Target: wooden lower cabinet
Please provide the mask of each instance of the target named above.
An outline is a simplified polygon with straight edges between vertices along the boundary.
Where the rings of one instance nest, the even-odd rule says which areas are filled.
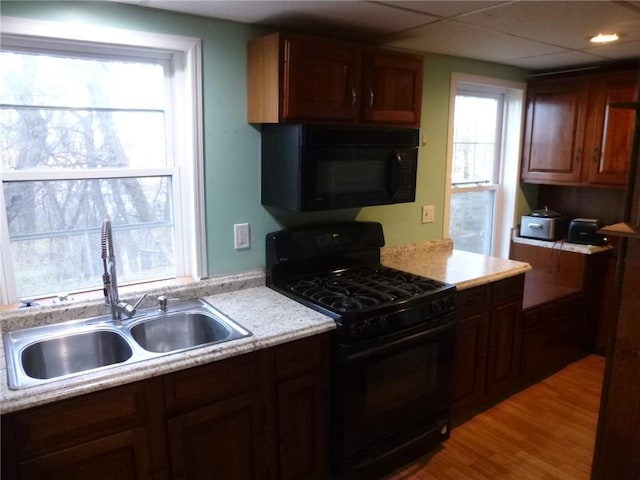
[[[586,326],[583,308],[584,301],[582,294],[578,293],[535,308],[528,309],[523,312],[522,345],[522,353],[521,374],[525,381],[537,381],[564,367],[569,363],[583,356],[586,352],[583,340],[583,330]]]
[[[518,340],[519,336],[519,325],[522,308],[522,301],[520,296],[520,300],[514,300],[502,305],[494,306],[490,314],[489,329],[486,383],[486,391],[489,396],[498,395],[510,390],[515,386],[518,374],[519,352]]]
[[[278,480],[304,479],[309,480],[325,480],[329,477],[329,371],[327,367],[329,360],[329,349],[325,337],[319,336],[303,341],[284,344],[275,349],[277,413],[277,436]]]
[[[2,478],[13,479],[108,480],[149,479],[195,480],[203,478],[256,479],[324,479],[328,468],[328,444],[329,334],[323,334],[276,347],[251,353],[147,380],[53,403],[2,416]]]
[[[490,291],[488,287],[483,286],[457,292],[457,300],[458,322],[456,329],[456,336],[452,410],[454,415],[468,411],[480,403],[483,398],[486,370],[487,333],[488,327],[488,298]]]
[[[495,400],[515,386],[518,379],[519,347],[519,326],[522,304],[524,274],[458,292],[457,301],[458,320],[456,336],[452,410],[454,423],[458,423],[478,408]]]
[[[606,343],[609,336],[614,314],[613,304],[615,295],[615,276],[616,250],[590,254],[586,254],[520,243],[511,242],[510,259],[529,263],[533,269],[526,273],[526,282],[524,305],[526,318],[531,317],[538,308],[563,309],[561,300],[570,298],[577,293],[581,294],[582,302],[575,308],[583,314],[578,333],[584,350],[602,353],[606,348]],[[532,320],[525,320],[530,324]]]
[[[149,438],[148,432],[144,427],[124,431],[81,444],[27,461],[19,465],[17,478],[30,479],[73,480],[103,480],[153,478],[151,474],[152,467],[150,454],[148,450]]]
[[[2,478],[13,479],[120,479],[163,478],[167,464],[164,457],[156,457],[156,452],[165,450],[162,411],[162,385],[160,380],[152,379],[34,408],[2,417]]]
[[[172,478],[176,480],[221,478],[246,479],[273,478],[269,468],[269,449],[274,447],[265,434],[264,424],[266,420],[261,412],[263,400],[258,392],[249,392],[167,420],[170,451]]]

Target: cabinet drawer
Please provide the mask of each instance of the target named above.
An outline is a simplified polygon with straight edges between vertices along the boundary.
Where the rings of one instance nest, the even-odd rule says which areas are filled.
[[[563,317],[567,317],[571,318],[582,313],[582,301],[583,297],[581,293],[578,293],[557,299],[553,302],[540,307],[532,308],[523,311],[523,328],[529,328],[541,324],[552,318]]]
[[[553,317],[556,313],[556,305],[551,305],[527,310],[523,312],[522,321],[525,329],[534,327],[544,322]]]
[[[484,286],[477,287],[457,292],[456,301],[456,307],[459,319],[463,319],[473,315],[476,315],[483,312],[486,309],[489,290],[489,287]]]
[[[21,461],[52,451],[86,442],[104,436],[110,432],[115,432],[146,424],[150,415],[150,402],[159,400],[161,382],[157,380],[150,380],[102,391],[13,414],[9,417],[13,423],[15,443],[21,447],[16,449]]]
[[[580,315],[582,312],[582,306],[584,297],[581,293],[577,293],[577,294],[569,296],[559,301],[558,310],[559,314],[565,316],[569,316]]]
[[[165,401],[167,413],[172,414],[180,410],[196,408],[245,392],[261,388],[266,377],[265,370],[267,363],[265,356],[265,351],[259,351],[219,361],[213,363],[170,374],[164,377]]]
[[[522,300],[524,288],[524,274],[520,274],[520,275],[501,280],[492,284],[492,297],[491,302],[492,306],[503,304],[515,300]]]
[[[285,378],[300,374],[309,370],[320,368],[327,364],[328,360],[330,334],[323,334],[310,337],[276,347],[275,352],[276,375],[279,380]]]
[[[112,435],[94,440],[71,448],[66,448],[19,464],[19,479],[72,480],[76,479],[89,480],[122,480],[149,479],[153,478],[153,467],[147,446],[149,442],[149,434],[143,426],[134,429],[116,433]]]

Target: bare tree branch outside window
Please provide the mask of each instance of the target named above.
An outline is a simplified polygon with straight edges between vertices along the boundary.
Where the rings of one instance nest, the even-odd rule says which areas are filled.
[[[167,155],[165,123],[165,66],[159,62],[110,60],[2,51],[0,55],[0,151],[2,155],[3,189],[18,296],[32,296],[93,288],[101,285],[100,242],[100,225],[106,217],[114,224],[116,251],[121,268],[120,281],[129,282],[175,276],[173,200],[172,193],[173,175]]]

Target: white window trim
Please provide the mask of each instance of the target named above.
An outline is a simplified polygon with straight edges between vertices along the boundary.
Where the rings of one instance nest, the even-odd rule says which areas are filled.
[[[180,155],[193,161],[183,162],[177,174],[179,188],[185,201],[176,202],[175,209],[180,212],[181,223],[175,222],[176,235],[182,235],[183,252],[176,252],[176,264],[183,263],[177,272],[198,279],[207,278],[204,176],[202,73],[202,46],[199,38],[100,27],[71,23],[63,23],[2,16],[2,35],[31,36],[57,42],[82,42],[94,44],[100,51],[117,46],[150,48],[171,51],[174,65],[174,92],[180,92],[180,101],[172,103],[178,108],[174,113],[180,129],[178,144],[173,146]],[[8,252],[9,237],[6,223],[4,197],[0,195],[0,285],[0,304],[6,304],[16,299],[15,285],[5,280],[14,277],[11,259],[4,258],[1,252]]]
[[[450,239],[449,227],[452,185],[451,185],[453,158],[453,141],[455,102],[458,86],[462,85],[468,88],[487,88],[504,90],[505,96],[505,115],[503,119],[503,128],[505,132],[501,149],[500,168],[498,180],[501,186],[496,192],[496,198],[493,247],[491,255],[508,259],[510,244],[510,231],[516,223],[516,206],[520,167],[520,154],[525,112],[524,105],[526,83],[460,73],[451,73],[447,149],[447,161],[445,179],[445,191],[443,223],[443,238]],[[514,121],[518,124],[519,128],[514,128]]]

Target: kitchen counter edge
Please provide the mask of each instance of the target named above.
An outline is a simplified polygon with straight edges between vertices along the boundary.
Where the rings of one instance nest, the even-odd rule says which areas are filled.
[[[238,340],[200,347],[122,366],[112,366],[101,370],[18,390],[9,389],[8,385],[4,345],[0,341],[0,413],[5,414],[89,393],[186,369],[327,332],[335,330],[334,319],[306,307],[264,286],[264,273],[261,286],[249,286],[231,291],[209,295],[201,293],[195,296],[203,298],[223,313],[250,331],[253,335]],[[51,322],[55,319],[54,310],[44,314]]]
[[[178,288],[170,293],[181,297],[204,298],[225,314],[252,332],[252,336],[234,341],[202,347],[120,367],[110,367],[105,370],[18,390],[8,389],[4,347],[0,341],[0,413],[5,414],[177,371],[205,364],[334,330],[336,325],[333,319],[300,304],[264,286],[264,272],[250,272],[212,281],[208,280],[187,288]],[[450,241],[438,241],[399,248],[383,248],[381,261],[386,265],[456,285],[459,290],[490,283],[526,272],[531,268],[527,263],[486,256],[452,249]],[[12,315],[3,313],[2,331],[61,321],[58,315],[65,314],[78,318],[87,318],[101,313],[94,313],[95,306],[90,304],[63,308],[43,308],[36,312],[16,312]]]

